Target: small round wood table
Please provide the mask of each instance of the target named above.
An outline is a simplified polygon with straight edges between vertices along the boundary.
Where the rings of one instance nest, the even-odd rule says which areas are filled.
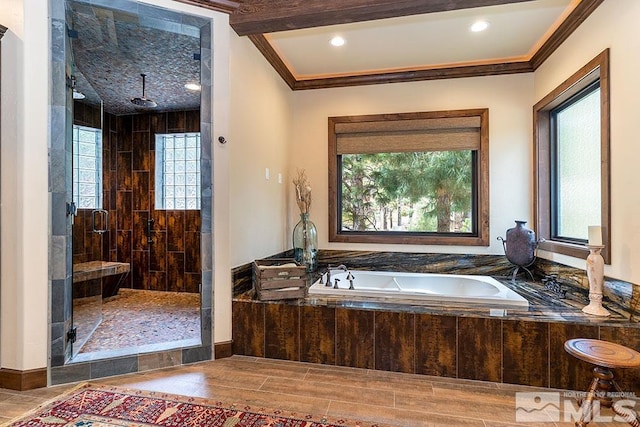
[[[619,368],[635,368],[640,367],[640,353],[634,350],[621,345],[601,340],[580,338],[565,341],[564,348],[569,354],[583,361],[596,365],[593,371],[593,379],[581,407],[581,415],[580,420],[576,421],[575,426],[585,427],[592,418],[592,404],[594,399],[599,400],[602,406],[609,407],[619,416],[623,418],[626,422],[635,427],[640,427],[640,421],[633,409],[616,405],[613,401],[611,393],[614,389],[618,396],[624,396],[623,392],[615,381],[612,369]]]

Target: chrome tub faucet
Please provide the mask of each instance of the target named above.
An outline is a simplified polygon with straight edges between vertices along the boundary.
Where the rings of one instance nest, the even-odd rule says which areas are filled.
[[[331,281],[331,271],[334,270],[341,270],[345,272],[348,272],[348,268],[343,264],[340,265],[336,267],[333,267],[329,264],[326,269],[325,273],[321,275],[319,284],[324,284],[328,287],[332,286]],[[325,276],[326,274],[326,281],[324,280]]]

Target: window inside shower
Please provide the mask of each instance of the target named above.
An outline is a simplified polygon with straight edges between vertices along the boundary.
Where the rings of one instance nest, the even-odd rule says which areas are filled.
[[[201,186],[200,171],[200,133],[179,133],[177,134],[156,134],[155,201],[155,209],[180,210],[189,210],[200,209],[200,190]]]
[[[73,125],[73,196],[76,207],[80,209],[102,209],[102,130],[100,129],[77,125]]]

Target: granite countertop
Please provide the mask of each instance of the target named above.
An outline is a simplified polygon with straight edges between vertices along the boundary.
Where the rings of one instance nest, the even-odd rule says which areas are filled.
[[[615,303],[606,301],[602,304],[612,313],[610,317],[601,317],[584,314],[581,310],[588,302],[588,296],[585,291],[567,286],[566,298],[560,298],[549,291],[539,282],[521,280],[511,281],[509,277],[494,277],[506,286],[520,294],[529,301],[529,307],[481,306],[470,304],[443,302],[419,302],[406,300],[365,297],[342,298],[330,297],[308,297],[304,299],[283,301],[270,301],[265,303],[283,303],[299,305],[316,305],[343,308],[353,308],[386,311],[394,311],[476,317],[496,317],[511,320],[554,321],[609,326],[619,326],[640,327],[640,322],[629,321],[629,313]],[[253,300],[255,296],[252,290],[236,296],[234,300]]]

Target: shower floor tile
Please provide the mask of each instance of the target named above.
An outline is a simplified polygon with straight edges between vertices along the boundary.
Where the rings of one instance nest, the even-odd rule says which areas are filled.
[[[120,289],[118,295],[102,302],[102,321],[79,351],[79,355],[85,355],[89,353],[130,349],[135,352],[141,348],[173,343],[177,345],[186,341],[196,341],[200,339],[200,294]],[[81,313],[74,313],[74,318],[79,320],[86,317]],[[78,328],[83,328],[82,323],[74,322]]]

